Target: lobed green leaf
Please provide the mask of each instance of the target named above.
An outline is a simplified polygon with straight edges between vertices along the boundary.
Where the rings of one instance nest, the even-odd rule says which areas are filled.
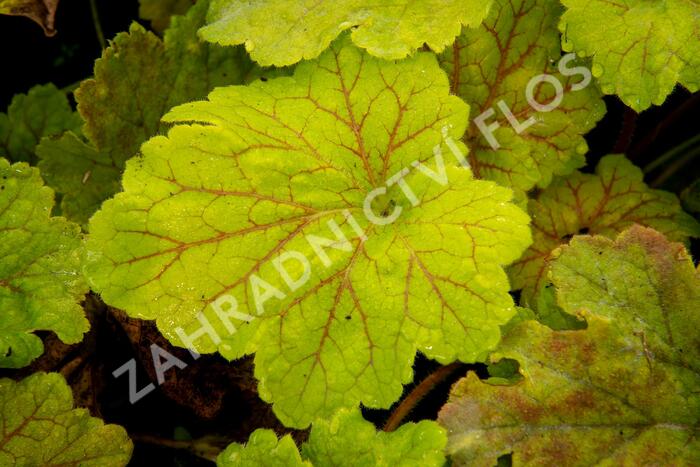
[[[464,28],[453,45],[439,56],[441,64],[450,78],[452,92],[460,96],[471,106],[473,122],[486,111],[493,114],[484,120],[485,125],[496,125],[491,142],[477,124],[470,125],[464,139],[472,151],[469,160],[476,175],[513,188],[522,195],[534,187],[547,187],[554,176],[566,175],[585,164],[586,143],[583,137],[603,116],[605,109],[599,90],[593,85],[586,85],[580,68],[583,64],[579,61],[568,62],[562,66],[566,76],[558,70],[561,54],[557,24],[562,10],[557,0],[495,0],[486,20],[476,28]],[[539,111],[528,102],[526,92],[529,81],[545,72],[559,82],[562,88],[562,101],[549,112]],[[554,104],[557,92],[551,83],[541,83],[533,89],[533,97],[537,104]],[[517,120],[515,125],[508,118]]]
[[[638,224],[654,228],[672,240],[685,242],[690,237],[700,237],[700,224],[682,210],[677,197],[671,193],[651,189],[644,183],[642,171],[621,155],[611,155],[603,158],[599,163],[594,174],[575,173],[568,177],[555,180],[551,185],[529,201],[528,210],[532,217],[534,242],[521,258],[513,264],[510,272],[514,289],[522,289],[522,303],[538,311],[545,311],[553,302],[550,291],[545,290],[548,284],[548,264],[553,250],[568,242],[571,236],[586,233],[613,236],[634,224]]]
[[[5,157],[14,162],[23,162],[36,163],[35,149],[42,137],[61,134],[65,131],[72,131],[79,132],[82,122],[79,115],[73,112],[65,94],[52,84],[33,86],[27,94],[18,94],[14,96],[6,113],[0,113],[0,155]]]
[[[561,247],[555,254],[550,274],[557,291],[557,300],[562,309],[572,314],[592,312],[610,319],[626,333],[642,336],[646,351],[655,357],[692,370],[700,375],[700,347],[696,330],[700,328],[700,277],[690,256],[682,244],[669,242],[664,236],[650,228],[634,226],[613,240],[600,236],[576,236],[569,245]]]
[[[286,466],[375,466],[442,466],[445,462],[444,449],[447,441],[444,430],[432,421],[422,421],[418,423],[406,423],[394,432],[377,432],[375,426],[364,419],[358,410],[340,410],[328,420],[321,420],[314,422],[308,441],[302,445],[301,455],[289,434],[278,440],[274,432],[266,429],[258,429],[250,437],[245,446],[234,442],[217,458],[217,466],[224,467],[243,465]]]
[[[585,317],[588,329],[573,331],[554,331],[535,321],[521,322],[511,329],[491,358],[495,363],[518,361],[521,378],[480,380],[472,373],[454,386],[448,403],[441,411],[439,420],[448,430],[448,451],[455,465],[493,465],[498,458],[510,453],[513,465],[696,465],[700,460],[700,444],[696,436],[700,421],[700,398],[696,389],[700,383],[699,346],[700,275],[682,244],[668,242],[660,233],[649,228],[634,226],[613,240],[600,236],[578,236],[558,251],[552,267],[551,275],[557,288],[558,301],[565,311]]]
[[[79,226],[60,217],[50,217],[53,201],[53,191],[44,185],[38,170],[21,163],[11,165],[4,158],[0,160],[0,367],[18,368],[27,365],[44,351],[41,339],[32,333],[37,330],[52,330],[65,343],[78,343],[89,327],[80,303],[88,289],[81,272],[82,239]]]
[[[700,87],[700,6],[695,0],[670,0],[655,2],[640,0],[563,0],[566,11],[562,17],[559,27],[562,32],[562,48],[566,51],[575,51],[580,56],[591,56],[593,61],[593,71],[604,94],[616,94],[629,106],[639,112],[654,104],[659,106],[672,91],[677,82],[694,92]]]
[[[305,426],[314,419],[361,402],[371,407],[388,407],[411,378],[411,364],[417,349],[442,362],[479,360],[499,341],[500,328],[515,312],[503,266],[516,259],[530,242],[527,215],[510,202],[511,191],[492,182],[474,180],[469,170],[460,166],[452,152],[465,149],[442,139],[464,133],[469,108],[458,98],[450,95],[448,81],[432,54],[422,53],[396,64],[376,59],[352,45],[346,36],[318,59],[300,64],[293,76],[214,90],[206,101],[178,106],[165,119],[177,124],[166,137],[155,137],[142,147],[143,156],[128,162],[123,181],[125,192],[108,201],[91,220],[87,274],[106,302],[126,310],[130,315],[155,320],[162,333],[175,343],[184,344],[176,330],[194,334],[201,326],[200,311],[221,335],[221,343],[203,335],[195,344],[199,352],[219,351],[230,359],[254,352],[261,397],[274,403],[276,414],[288,425]],[[372,212],[403,209],[395,223],[372,224],[364,212],[365,196],[401,170],[420,164],[437,172],[436,150],[444,154],[444,186],[417,169],[403,178],[417,198],[413,208],[397,183],[389,187]],[[277,258],[296,252],[308,260],[309,279],[292,291],[273,263]],[[227,327],[218,318],[213,305],[229,308],[232,295],[239,311],[257,319],[235,318]],[[321,255],[308,239],[313,236],[334,239]],[[304,271],[299,260],[290,262],[290,277],[298,279]],[[265,280],[265,295],[260,291],[259,280]]]
[[[36,150],[41,160],[39,165],[49,184],[63,195],[61,206],[65,214],[84,225],[102,202],[118,191],[120,177],[126,161],[137,154],[142,143],[150,137],[162,132],[166,127],[161,121],[162,116],[175,105],[202,98],[216,86],[241,83],[259,76],[261,72],[249,59],[242,48],[224,48],[197,40],[196,31],[203,24],[208,2],[199,1],[184,17],[175,17],[163,40],[134,23],[128,32],[118,34],[95,64],[95,78],[84,81],[75,94],[80,114],[85,121],[83,131],[89,142],[85,143],[71,133],[43,141]]]
[[[248,2],[233,2],[229,0],[213,0],[207,18],[207,25],[201,29],[200,34],[206,40],[224,45],[244,44],[254,60],[264,66],[272,65],[279,66],[291,65],[303,59],[313,59],[328,47],[335,38],[344,31],[352,29],[351,39],[357,46],[367,50],[371,55],[387,59],[401,59],[412,54],[425,44],[432,49],[439,52],[452,42],[462,26],[477,26],[485,17],[491,4],[491,0],[479,2],[474,0],[402,0],[386,3],[363,0],[320,1],[313,4],[289,0],[256,0]]]
[[[100,419],[91,417],[86,409],[74,409],[71,389],[59,373],[36,373],[18,383],[6,378],[0,379],[0,417],[2,428],[0,439],[0,465],[21,467],[78,465],[84,467],[117,467],[126,466],[131,456],[133,446],[124,429],[116,425],[105,425]]]
[[[505,338],[493,360],[512,359],[519,361],[522,378],[513,384],[504,385],[502,381],[480,381],[473,372],[453,386],[450,398],[439,414],[439,423],[448,430],[447,453],[454,465],[493,466],[499,458],[510,454],[513,465],[638,465],[646,463],[660,465],[695,465],[700,459],[700,447],[696,435],[700,411],[700,399],[697,394],[698,374],[674,365],[645,351],[643,337],[621,331],[614,320],[586,314],[588,329],[573,331],[554,331],[535,321],[522,322]]]

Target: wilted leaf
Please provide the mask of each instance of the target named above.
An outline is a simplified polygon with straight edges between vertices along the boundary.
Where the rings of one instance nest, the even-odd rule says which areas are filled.
[[[358,410],[341,410],[328,420],[321,420],[314,422],[308,442],[302,446],[301,456],[291,437],[287,435],[278,440],[274,432],[270,430],[258,429],[250,437],[246,445],[232,444],[217,458],[217,466],[224,467],[244,465],[287,466],[417,466],[444,466],[445,458],[443,451],[447,441],[444,430],[432,421],[422,421],[418,423],[406,423],[394,432],[377,432],[375,426],[364,419]]]
[[[484,121],[485,125],[499,124],[492,137],[499,147],[495,148],[476,124],[470,125],[464,139],[471,150],[470,161],[476,174],[525,192],[535,186],[544,187],[550,183],[553,175],[566,175],[584,165],[587,148],[583,135],[592,129],[605,112],[605,106],[596,86],[584,86],[582,74],[573,68],[582,64],[568,61],[564,69],[568,76],[562,75],[557,69],[561,56],[559,33],[556,26],[562,8],[556,0],[495,0],[487,19],[477,28],[464,28],[454,44],[440,55],[441,64],[450,78],[453,92],[463,98],[472,107],[472,119],[486,112],[493,112]],[[526,92],[530,80],[546,72],[562,84],[562,102],[550,112],[539,112],[528,103]],[[533,96],[537,104],[552,104],[556,101],[555,89],[551,83],[543,83],[534,89]],[[515,118],[523,128],[516,129],[509,119]],[[488,134],[493,130],[482,130]]]
[[[137,24],[132,25],[128,33],[119,33],[95,64],[95,77],[83,82],[75,94],[79,111],[85,121],[84,131],[90,143],[86,144],[68,133],[59,138],[43,141],[37,150],[41,160],[39,165],[49,184],[64,195],[61,206],[64,212],[75,220],[85,224],[103,201],[117,191],[120,176],[126,161],[137,154],[142,142],[165,129],[160,119],[171,106],[205,97],[215,86],[241,83],[260,70],[247,57],[242,48],[225,48],[200,42],[195,35],[197,30],[203,23],[208,1],[202,0],[183,17],[175,17],[163,41]]]
[[[539,193],[537,197],[529,202],[529,211],[532,217],[534,243],[511,268],[511,276],[514,289],[522,289],[522,300],[525,305],[536,308],[541,300],[540,294],[547,283],[548,261],[552,251],[569,240],[572,235],[589,233],[613,236],[635,223],[653,228],[675,241],[685,241],[691,236],[700,236],[700,225],[681,209],[678,199],[671,193],[650,189],[643,181],[642,172],[621,155],[611,155],[602,159],[596,169],[596,174],[573,173],[570,177],[555,180],[551,186]]]
[[[206,26],[200,30],[204,39],[224,45],[244,44],[254,60],[264,66],[273,65],[278,66],[291,65],[303,59],[315,59],[343,31],[352,29],[351,39],[358,46],[365,49],[372,55],[387,59],[398,59],[406,57],[425,44],[439,53],[459,34],[461,25],[475,26],[481,23],[489,9],[492,1],[460,0],[400,0],[386,3],[363,0],[319,1],[314,4],[292,0],[255,0],[247,2],[232,2],[228,0],[212,0]]]
[[[82,244],[79,226],[58,217],[50,217],[53,200],[53,192],[43,184],[38,170],[21,163],[11,165],[4,159],[0,159],[0,367],[22,367],[41,354],[43,348],[40,338],[31,333],[36,330],[53,330],[64,343],[78,343],[89,326],[80,304],[88,289],[80,272]]]
[[[593,61],[593,72],[605,94],[617,94],[628,106],[640,112],[653,104],[660,105],[678,82],[693,92],[700,87],[700,6],[694,0],[670,0],[661,2],[638,0],[562,0],[567,10],[561,18],[562,46],[566,51],[575,50],[579,55],[591,56]]]
[[[124,429],[116,425],[105,425],[100,419],[91,417],[86,409],[73,409],[73,400],[70,388],[59,373],[36,373],[18,383],[6,378],[0,379],[0,423],[2,430],[0,441],[0,465],[22,467],[41,466],[45,467],[72,465],[102,467],[125,466],[130,459],[133,446]]]
[[[22,161],[36,163],[35,148],[42,137],[60,134],[68,130],[79,131],[82,122],[79,115],[72,111],[65,93],[59,90],[52,84],[34,86],[27,94],[18,94],[14,96],[6,114],[0,113],[0,156],[6,157],[14,162]]]
[[[52,36],[57,32],[54,28],[55,15],[59,0],[0,0],[0,14],[24,16],[31,19],[41,26],[47,36]]]
[[[474,180],[469,170],[460,167],[443,138],[443,130],[460,137],[467,123],[468,106],[450,93],[447,79],[432,54],[422,53],[396,64],[371,57],[343,38],[317,60],[299,64],[293,77],[216,89],[207,100],[177,107],[165,119],[177,123],[167,137],[155,137],[142,147],[143,157],[129,161],[123,180],[125,191],[106,203],[90,222],[88,277],[106,301],[134,316],[156,320],[159,328],[172,342],[181,343],[177,327],[193,334],[201,325],[196,315],[203,310],[223,340],[217,345],[205,335],[196,342],[198,351],[219,351],[229,359],[256,351],[256,371],[261,397],[272,402],[281,421],[298,427],[360,401],[371,407],[387,407],[401,394],[401,384],[411,379],[411,364],[417,349],[442,362],[479,360],[499,341],[499,327],[514,314],[507,278],[500,266],[516,259],[530,242],[527,215],[509,202],[512,192],[491,182]],[[436,146],[443,153],[445,182],[438,182],[416,168],[405,177],[419,205],[412,207],[396,183],[371,208],[382,217],[403,208],[396,223],[370,224],[363,207],[367,195],[401,170],[420,161],[424,170],[441,171],[433,151]],[[273,264],[282,254],[296,252],[308,260],[309,279],[292,291]],[[242,313],[258,317],[245,326],[240,316],[231,320],[238,332],[231,336],[208,304],[234,296]],[[290,277],[301,277],[303,261],[289,261]],[[280,292],[262,299],[260,278]],[[331,238],[320,256],[311,236]]]

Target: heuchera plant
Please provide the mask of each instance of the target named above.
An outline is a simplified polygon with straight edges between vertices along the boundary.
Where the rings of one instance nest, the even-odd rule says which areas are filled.
[[[44,353],[48,330],[66,345],[80,342],[95,319],[93,305],[121,320],[153,320],[162,343],[150,343],[153,382],[138,380],[133,359],[112,372],[128,381],[130,403],[148,404],[147,395],[177,371],[214,352],[231,362],[249,356],[254,366],[255,391],[287,431],[256,425],[226,447],[196,451],[223,466],[362,465],[700,465],[700,273],[691,256],[693,238],[700,237],[700,224],[688,211],[697,208],[697,182],[685,190],[684,205],[674,193],[657,189],[644,174],[664,166],[663,182],[699,153],[696,135],[641,170],[622,143],[607,155],[589,153],[591,134],[609,124],[605,103],[626,109],[624,131],[637,113],[664,102],[676,85],[694,93],[700,84],[700,4],[694,1],[500,0],[297,1],[293,0],[140,0],[140,13],[155,33],[136,23],[110,41],[94,64],[94,75],[71,92],[46,83],[14,97],[0,123],[0,369],[25,369]],[[60,372],[4,372],[0,382],[0,465],[127,465],[134,447],[127,431],[75,408],[70,387]],[[53,35],[57,1],[0,0],[0,13],[28,16]],[[417,402],[449,376],[454,386],[437,403],[433,418],[401,423]],[[370,421],[372,409],[392,409],[383,431]],[[416,355],[438,369],[420,381]],[[161,347],[165,342],[190,351],[189,363]]]

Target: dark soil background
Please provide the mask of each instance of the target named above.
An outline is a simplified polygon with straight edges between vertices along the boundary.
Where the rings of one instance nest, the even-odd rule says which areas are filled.
[[[131,465],[195,466],[212,464],[196,454],[211,457],[231,441],[244,442],[255,428],[268,427],[285,432],[267,405],[257,397],[250,359],[229,363],[219,356],[204,356],[195,362],[185,350],[171,348],[158,333],[152,323],[130,319],[118,310],[111,309],[91,294],[84,305],[93,327],[82,344],[67,346],[59,342],[52,333],[42,333],[47,353],[26,369],[15,371],[1,371],[0,375],[18,379],[35,371],[61,371],[71,385],[78,405],[88,408],[93,415],[103,417],[106,422],[122,424],[134,439],[135,449]],[[52,82],[59,88],[71,86],[91,75],[94,60],[100,56],[100,47],[93,23],[89,0],[65,0],[59,5],[56,22],[57,35],[46,38],[40,27],[25,18],[0,16],[0,42],[3,46],[2,59],[3,70],[0,94],[0,110],[4,111],[15,93],[27,92],[33,85]],[[650,109],[639,116],[614,97],[605,97],[608,113],[587,138],[590,148],[588,170],[592,170],[600,157],[612,152],[625,152],[636,165],[644,167],[667,151],[700,133],[700,92],[693,95],[678,87],[663,106]],[[139,362],[139,389],[154,380],[149,346],[153,341],[187,363],[188,368],[166,372],[166,383],[134,405],[128,402],[128,377],[115,378],[110,373],[133,357]],[[96,4],[105,38],[109,39],[119,32],[127,30],[132,21],[138,21],[138,0],[97,0]],[[689,162],[673,168],[674,160],[647,175],[647,182],[680,195],[694,181],[700,177],[700,164]],[[472,368],[483,374],[484,368],[462,365],[452,369],[450,376],[434,388],[407,419],[435,418],[440,406],[445,402],[450,385]],[[416,381],[420,382],[440,366],[420,356],[415,363]],[[366,417],[381,427],[392,411],[365,410]],[[307,432],[292,432],[297,440],[303,440]],[[691,248],[696,259],[700,251],[696,242]],[[414,385],[406,388],[408,394]]]

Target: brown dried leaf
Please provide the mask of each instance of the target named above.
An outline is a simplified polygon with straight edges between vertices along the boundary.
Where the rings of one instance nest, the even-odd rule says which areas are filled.
[[[21,16],[25,16],[31,19],[41,26],[47,36],[51,36],[55,35],[56,31],[54,27],[55,15],[59,0],[0,0],[0,14]]]

